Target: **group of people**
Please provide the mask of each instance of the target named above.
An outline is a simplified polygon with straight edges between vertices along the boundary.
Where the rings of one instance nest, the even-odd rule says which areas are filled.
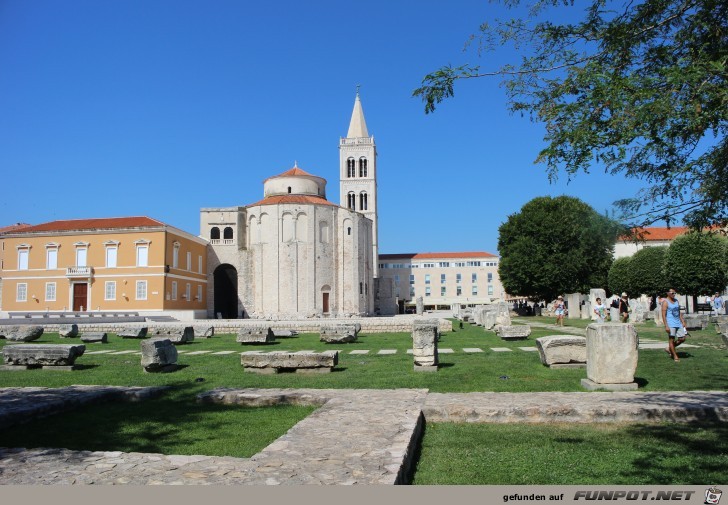
[[[680,305],[676,298],[676,293],[674,289],[668,289],[666,298],[662,299],[658,298],[658,304],[661,308],[662,319],[664,323],[665,330],[668,336],[668,346],[665,350],[676,363],[680,361],[676,350],[684,342],[688,334],[684,317],[680,310]],[[626,323],[629,319],[630,307],[627,293],[623,292],[618,300],[613,301],[611,306],[618,309],[620,321]],[[610,320],[608,311],[601,298],[597,297],[593,310],[597,324]],[[558,296],[557,300],[554,305],[554,312],[556,316],[556,325],[564,326],[563,320],[566,313],[566,307],[562,296]],[[716,292],[710,300],[714,314],[722,314],[726,308],[720,293]]]

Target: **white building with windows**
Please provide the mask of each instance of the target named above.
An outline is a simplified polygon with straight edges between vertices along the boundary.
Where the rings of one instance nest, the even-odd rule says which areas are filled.
[[[400,312],[404,312],[407,306],[412,305],[418,297],[422,297],[426,309],[447,308],[454,304],[469,305],[486,304],[505,299],[505,293],[498,277],[498,256],[485,252],[446,252],[440,253],[379,254],[379,272],[381,280],[392,279],[396,301]]]

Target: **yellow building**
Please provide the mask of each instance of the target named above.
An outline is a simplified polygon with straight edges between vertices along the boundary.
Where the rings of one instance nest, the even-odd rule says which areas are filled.
[[[78,311],[137,312],[141,315],[171,315],[180,319],[205,318],[207,285],[207,241],[148,217],[122,217],[55,221],[4,232],[0,236],[2,252],[2,314],[13,312],[33,313]]]

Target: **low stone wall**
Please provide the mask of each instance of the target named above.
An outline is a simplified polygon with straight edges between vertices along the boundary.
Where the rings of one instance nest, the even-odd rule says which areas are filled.
[[[241,328],[258,327],[265,322],[274,330],[294,330],[300,333],[319,333],[322,324],[361,324],[361,334],[388,333],[411,333],[413,321],[426,318],[410,315],[391,317],[352,318],[340,319],[314,319],[290,321],[266,321],[258,319],[242,319],[228,320],[212,319],[195,321],[195,326],[202,325],[214,326],[214,334],[237,334]],[[140,323],[90,323],[86,324],[82,321],[77,321],[79,332],[99,332],[116,333],[130,327],[138,327]],[[438,319],[440,333],[452,331],[452,322],[447,319]],[[48,324],[43,326],[45,332],[58,332],[60,324]],[[180,322],[176,323],[164,322],[164,327],[177,326],[183,327],[190,326],[189,322]],[[158,326],[161,324],[149,322],[148,326]]]

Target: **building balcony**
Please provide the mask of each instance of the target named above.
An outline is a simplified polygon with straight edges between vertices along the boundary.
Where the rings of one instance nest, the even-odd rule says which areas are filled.
[[[234,245],[234,239],[211,239],[210,241],[211,245]]]
[[[66,278],[91,278],[93,275],[93,267],[83,266],[74,266],[72,267],[67,267],[66,272]]]

